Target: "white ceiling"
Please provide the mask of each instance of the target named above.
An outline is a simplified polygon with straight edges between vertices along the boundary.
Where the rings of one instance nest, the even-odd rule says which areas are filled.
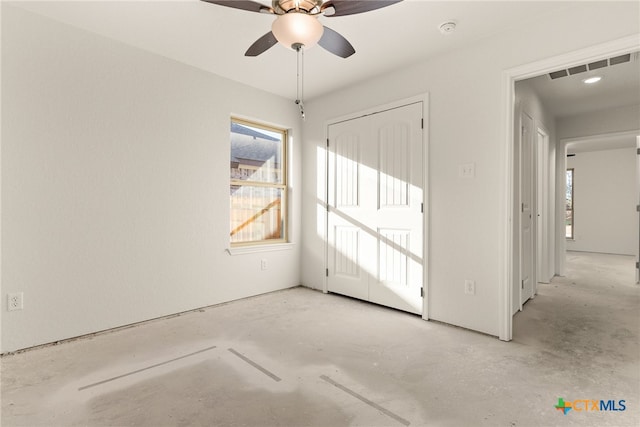
[[[618,134],[598,136],[587,138],[567,144],[567,154],[585,153],[591,151],[616,150],[624,148],[632,148],[636,147],[636,138],[640,132],[624,132]]]
[[[640,104],[640,60],[637,53],[632,53],[630,62],[619,64],[556,79],[552,79],[546,74],[530,79],[529,82],[549,112],[556,117],[564,117],[607,110],[614,108]],[[584,140],[573,142],[567,145],[567,152],[571,154],[586,152],[636,147],[636,133],[615,134],[599,137],[591,137]],[[592,76],[599,76],[603,78],[600,82],[590,85],[583,84],[583,80]]]
[[[597,151],[630,148],[636,147],[636,135],[632,133],[624,133],[626,134],[613,135],[598,137],[594,137],[579,141],[577,141],[567,144],[567,154],[573,154],[583,152]]]
[[[279,45],[254,58],[244,57],[244,52],[258,38],[270,30],[273,16],[249,12],[215,5],[196,0],[178,0],[42,1],[21,0],[9,3],[39,14],[122,42],[254,87],[292,99],[296,97],[296,53]],[[317,47],[308,50],[305,56],[305,100],[309,99],[398,68],[416,63],[446,52],[479,43],[485,38],[538,23],[542,17],[567,9],[584,6],[583,2],[539,1],[447,1],[405,0],[400,3],[368,13],[335,18],[319,17],[322,23],[344,35],[355,46],[356,54],[344,60]],[[550,112],[557,117],[567,116],[640,103],[640,59],[590,72],[551,80],[547,74],[529,80]],[[605,140],[593,140],[572,145],[571,152],[636,146],[632,135]],[[457,30],[449,35],[442,35],[437,28],[442,22],[457,21]],[[592,74],[604,76],[597,85],[585,86],[581,80]]]
[[[270,31],[272,16],[223,7],[196,0],[80,1],[50,1],[19,1],[10,3],[54,19],[261,89],[294,99],[296,94],[296,53],[278,45],[258,57],[248,58],[242,55],[257,38]],[[334,18],[320,17],[321,22],[345,36],[355,47],[357,53],[348,59],[339,58],[317,47],[308,50],[305,56],[305,97],[309,99],[400,67],[415,63],[447,51],[478,43],[484,38],[539,22],[540,18],[563,9],[579,6],[579,2],[497,1],[434,1],[406,0],[389,7],[362,14]],[[438,27],[441,23],[453,19],[459,24],[456,32],[447,36],[440,34]]]
[[[625,106],[640,104],[640,61],[637,54],[631,54],[632,61],[555,79],[551,79],[548,74],[529,79],[533,88],[551,114],[557,117],[571,116]],[[583,83],[584,79],[593,76],[601,76],[602,80],[596,84],[587,85]]]

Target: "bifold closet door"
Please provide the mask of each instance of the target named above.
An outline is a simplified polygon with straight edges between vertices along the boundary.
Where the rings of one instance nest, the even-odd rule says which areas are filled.
[[[328,227],[328,291],[334,292],[414,313],[422,313],[423,249],[423,171],[422,102],[401,107],[330,125],[328,131],[328,200],[329,204]]]

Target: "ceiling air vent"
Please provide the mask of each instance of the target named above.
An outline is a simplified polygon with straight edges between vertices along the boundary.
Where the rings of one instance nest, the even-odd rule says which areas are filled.
[[[549,74],[551,78],[552,79],[556,79],[558,78],[567,76],[568,74],[567,70],[558,70],[560,71],[556,71]]]
[[[625,54],[627,55],[616,56],[618,57],[610,58],[609,61],[610,65],[615,65],[628,62],[631,60],[631,54]]]
[[[589,70],[593,70],[606,67],[608,66],[608,62],[607,59],[602,60],[598,61],[588,64],[588,66]]]
[[[585,72],[588,70],[594,70],[624,63],[632,61],[638,61],[640,57],[640,52],[633,52],[635,53],[626,54],[606,59],[600,60],[587,64],[575,66],[570,68],[556,71],[549,73],[549,77],[552,79],[556,79]]]
[[[574,75],[580,73],[582,73],[587,71],[587,66],[585,65],[581,65],[579,66],[573,67],[568,69],[569,73],[569,74]]]

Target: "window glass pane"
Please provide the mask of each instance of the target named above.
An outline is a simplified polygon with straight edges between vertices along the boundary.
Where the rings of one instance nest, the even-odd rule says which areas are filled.
[[[573,205],[573,169],[568,169],[566,172],[566,189],[565,208],[566,212],[565,219],[565,224],[566,232],[565,234],[567,239],[573,239],[574,220]]]
[[[573,209],[573,170],[567,170],[566,173],[566,209],[569,210]]]
[[[284,239],[283,208],[283,191],[279,188],[275,188],[244,185],[231,185],[231,243],[253,242]]]
[[[243,123],[231,122],[231,156],[230,179],[235,180],[282,184],[284,179],[282,166],[283,150],[283,133]]]

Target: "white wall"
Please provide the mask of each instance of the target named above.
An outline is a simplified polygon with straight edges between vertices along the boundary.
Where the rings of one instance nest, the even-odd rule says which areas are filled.
[[[241,85],[167,59],[25,11],[2,2],[2,302],[8,292],[24,292],[24,310],[7,312],[2,303],[2,352],[10,351],[300,284],[300,155],[301,131],[295,106],[291,101]],[[292,250],[233,256],[225,252],[229,239],[229,118],[232,113],[293,129],[292,210],[291,236],[296,244]],[[260,258],[268,259],[268,271],[260,271]]]
[[[519,188],[520,184],[519,177],[519,149],[518,145],[519,119],[522,111],[533,119],[535,129],[542,128],[549,136],[549,149],[547,154],[550,166],[549,170],[548,207],[547,215],[549,219],[548,229],[549,251],[546,255],[553,271],[553,262],[555,258],[555,237],[555,215],[553,214],[555,206],[555,158],[556,154],[555,133],[555,120],[536,93],[528,80],[517,81],[515,85],[514,144],[514,188]],[[513,219],[513,229],[514,243],[513,248],[514,260],[512,280],[512,314],[520,309],[520,276],[518,259],[519,251],[520,216],[516,215]],[[519,212],[519,198],[513,197],[514,212]],[[539,281],[546,281],[549,277],[536,279]],[[537,139],[537,130],[535,138]]]
[[[636,183],[636,148],[585,152],[579,152],[573,157],[567,158],[567,168],[574,168],[574,232],[575,240],[567,240],[567,250],[608,253],[628,255],[635,255],[638,244],[638,225],[636,207],[637,192]]]
[[[323,152],[326,122],[332,118],[426,92],[430,92],[429,142],[430,215],[429,304],[431,318],[498,336],[499,324],[498,288],[501,260],[499,256],[499,240],[503,226],[500,222],[502,208],[500,204],[501,132],[502,103],[501,80],[503,70],[639,32],[637,3],[582,3],[567,6],[566,12],[548,16],[543,25],[533,25],[480,41],[476,45],[369,80],[307,103],[307,117],[303,158],[303,284],[319,289],[323,287],[325,249],[322,237],[325,220],[322,207],[324,196],[324,166]],[[472,180],[458,179],[458,165],[471,162],[476,163],[476,177]],[[476,296],[464,295],[464,279],[476,280]]]

